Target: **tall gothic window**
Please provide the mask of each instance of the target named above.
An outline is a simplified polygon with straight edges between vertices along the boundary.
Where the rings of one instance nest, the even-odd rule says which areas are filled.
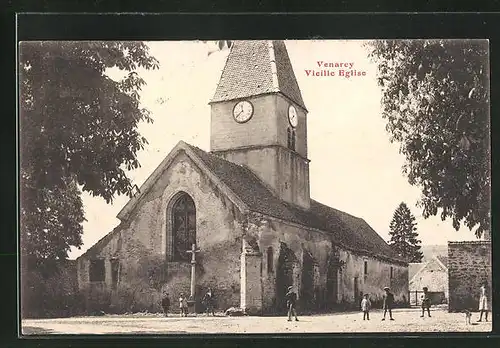
[[[196,244],[196,211],[194,202],[188,194],[184,193],[176,200],[173,206],[172,213],[173,250],[173,257],[174,261],[190,261],[190,254],[186,252],[186,251],[191,249],[192,244]]]
[[[296,135],[295,130],[292,130],[291,141],[291,149],[295,151],[296,139]]]

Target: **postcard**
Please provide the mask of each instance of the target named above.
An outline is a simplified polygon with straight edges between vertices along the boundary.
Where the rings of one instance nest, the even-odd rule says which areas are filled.
[[[20,166],[21,332],[23,336],[70,334],[242,334],[408,332],[491,332],[492,288],[490,226],[491,213],[489,40],[371,40],[123,41],[20,41],[18,64]]]

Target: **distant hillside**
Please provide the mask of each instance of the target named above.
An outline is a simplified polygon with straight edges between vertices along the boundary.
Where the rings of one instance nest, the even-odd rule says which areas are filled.
[[[433,257],[434,256],[442,256],[447,257],[448,253],[448,246],[446,245],[422,245],[421,247],[421,251],[422,251],[424,256],[423,261],[425,261]]]

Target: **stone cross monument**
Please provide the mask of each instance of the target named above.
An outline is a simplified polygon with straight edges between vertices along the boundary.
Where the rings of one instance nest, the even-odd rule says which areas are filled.
[[[190,299],[195,302],[195,294],[196,274],[195,276],[196,268],[196,253],[200,252],[200,248],[196,248],[196,244],[192,244],[192,246],[191,250],[187,250],[186,252],[192,254],[191,265],[191,272],[190,295]]]

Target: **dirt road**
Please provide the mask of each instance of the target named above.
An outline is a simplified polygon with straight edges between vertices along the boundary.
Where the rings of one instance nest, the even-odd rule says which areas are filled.
[[[115,316],[111,315],[96,317],[80,317],[57,319],[22,320],[23,335],[53,334],[191,334],[246,333],[346,333],[391,332],[487,332],[492,330],[491,322],[477,322],[477,313],[473,314],[472,325],[466,325],[464,313],[449,313],[443,309],[436,309],[431,312],[432,317],[421,318],[419,309],[398,309],[394,311],[394,321],[381,321],[382,312],[378,310],[371,313],[369,321],[364,321],[361,313],[339,313],[323,315],[299,316],[299,322],[289,322],[283,317],[226,317],[221,315],[214,317],[199,316],[185,317],[174,316],[164,317],[152,314],[148,315]]]

